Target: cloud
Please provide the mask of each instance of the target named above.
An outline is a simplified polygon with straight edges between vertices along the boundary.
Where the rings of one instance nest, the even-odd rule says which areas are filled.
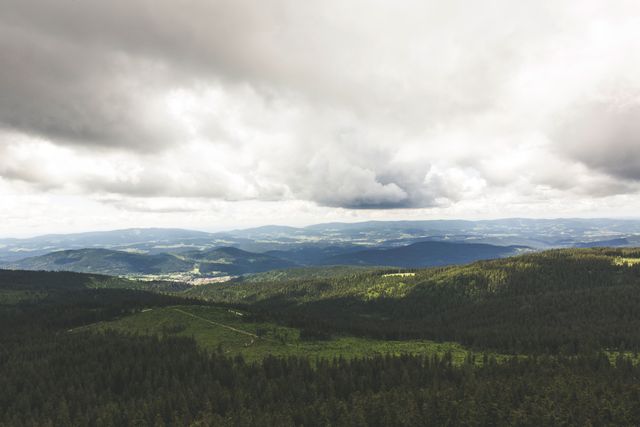
[[[159,214],[168,213],[174,214],[189,213],[197,213],[205,210],[210,211],[216,210],[215,203],[194,199],[188,200],[173,198],[144,198],[113,196],[105,196],[96,198],[99,202],[126,212],[149,213]]]
[[[631,97],[629,93],[619,99],[615,97],[588,102],[577,106],[565,116],[558,126],[555,137],[559,143],[559,150],[564,154],[583,163],[589,167],[614,177],[632,181],[640,181],[640,96]]]
[[[179,130],[168,121],[162,110],[164,84],[161,67],[144,61],[139,61],[110,51],[104,52],[87,49],[80,44],[31,33],[28,29],[0,26],[0,49],[3,65],[0,71],[0,89],[3,95],[0,105],[0,125],[8,129],[48,139],[56,143],[90,147],[104,147],[153,150],[177,140]]]
[[[119,210],[168,212],[196,200],[307,203],[345,211],[410,210],[458,214],[463,206],[478,214],[494,212],[493,199],[517,201],[518,207],[575,198],[587,200],[637,194],[640,177],[639,124],[640,54],[636,16],[640,9],[636,2],[558,1],[519,3],[503,0],[469,4],[463,1],[435,2],[330,1],[313,3],[290,0],[213,0],[60,1],[6,0],[0,18],[0,177],[31,191],[117,200]]]

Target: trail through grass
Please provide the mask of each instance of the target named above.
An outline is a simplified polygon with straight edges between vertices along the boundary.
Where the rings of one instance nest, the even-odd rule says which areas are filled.
[[[128,333],[191,336],[202,346],[210,350],[220,350],[228,354],[242,354],[245,359],[251,361],[259,360],[268,355],[285,356],[305,356],[313,358],[327,358],[340,357],[351,358],[372,356],[378,354],[403,354],[426,355],[452,353],[455,362],[461,363],[470,351],[458,343],[441,343],[425,340],[391,341],[377,340],[348,336],[337,336],[325,341],[305,341],[300,339],[300,330],[271,323],[246,320],[245,313],[221,307],[201,306],[175,306],[142,311],[114,321],[97,323],[75,330],[99,330],[112,329]]]

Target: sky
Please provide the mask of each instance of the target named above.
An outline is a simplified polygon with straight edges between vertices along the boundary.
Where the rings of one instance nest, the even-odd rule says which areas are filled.
[[[444,1],[424,0],[181,0],[0,0],[0,236],[24,236],[45,233],[157,226],[217,230],[266,224],[302,225],[321,222],[396,219],[539,217],[637,217],[640,210],[640,3],[635,0]]]

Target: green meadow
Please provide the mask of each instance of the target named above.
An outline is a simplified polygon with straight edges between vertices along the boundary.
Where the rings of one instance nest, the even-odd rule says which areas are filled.
[[[301,339],[299,330],[272,323],[246,321],[247,314],[239,311],[221,307],[203,306],[174,306],[170,307],[148,309],[115,320],[93,324],[74,330],[103,330],[110,329],[127,333],[145,335],[169,335],[193,337],[199,345],[211,351],[219,351],[231,355],[241,354],[247,361],[257,361],[268,355],[285,356],[307,356],[313,358],[359,358],[380,354],[443,355],[450,351],[455,362],[461,363],[469,353],[468,349],[456,343],[441,343],[425,340],[389,341],[346,336],[334,336],[327,340],[309,341]]]

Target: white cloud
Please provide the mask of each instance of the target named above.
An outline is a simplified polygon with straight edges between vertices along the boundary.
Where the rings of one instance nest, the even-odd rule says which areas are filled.
[[[501,0],[480,3],[363,1],[306,3],[291,0],[249,1],[98,1],[45,3],[28,0],[8,0],[0,17],[0,93],[0,175],[6,194],[0,211],[10,227],[34,222],[16,215],[16,205],[26,211],[51,197],[72,198],[77,211],[93,212],[96,206],[119,213],[112,218],[127,224],[126,211],[153,223],[172,223],[182,215],[220,221],[208,211],[224,212],[247,223],[254,221],[240,210],[269,208],[274,217],[261,216],[262,222],[299,216],[311,221],[351,216],[355,218],[449,216],[472,217],[517,215],[626,214],[636,206],[640,177],[638,112],[640,99],[639,5],[633,1],[550,1],[519,3]],[[275,205],[294,210],[282,217]],[[55,209],[50,215],[67,215]]]

